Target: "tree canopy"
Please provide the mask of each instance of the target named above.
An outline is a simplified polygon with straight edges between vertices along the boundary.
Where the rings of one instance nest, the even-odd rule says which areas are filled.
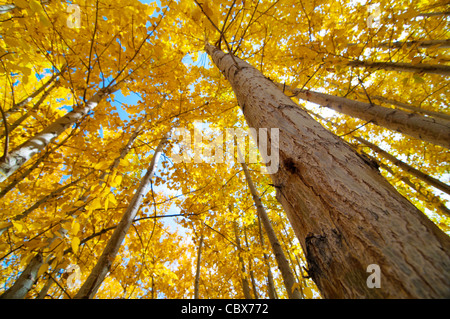
[[[342,139],[373,165],[402,194],[448,235],[450,230],[449,192],[449,164],[448,138],[450,123],[448,8],[442,1],[381,0],[369,5],[367,1],[295,0],[205,0],[141,2],[137,0],[76,0],[71,2],[47,0],[4,0],[0,2],[1,155],[0,164],[0,293],[7,291],[36,256],[41,256],[34,283],[26,293],[26,298],[73,298],[93,269],[133,198],[162,138],[169,134],[150,187],[95,298],[193,298],[195,287],[199,298],[288,298],[292,291],[287,291],[266,231],[262,226],[252,192],[233,146],[234,139],[225,139],[227,129],[245,132],[248,126],[229,83],[204,51],[207,42],[253,65],[323,126]],[[275,194],[275,190],[260,153],[253,163],[247,153],[248,169],[295,279],[295,287],[302,298],[321,298],[320,292],[308,274],[305,254]],[[344,110],[355,100],[366,108],[359,112]],[[178,135],[182,130],[189,132],[195,147]],[[319,94],[327,94],[325,102],[312,99]],[[221,143],[223,138],[223,153],[211,146]],[[253,141],[247,140],[247,148],[254,147]]]

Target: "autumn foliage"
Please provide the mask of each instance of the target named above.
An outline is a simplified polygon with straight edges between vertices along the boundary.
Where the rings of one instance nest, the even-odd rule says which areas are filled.
[[[153,177],[137,212],[95,298],[194,298],[244,298],[288,298],[295,288],[301,298],[321,298],[321,293],[309,275],[305,253],[282,207],[275,197],[276,189],[259,155],[258,163],[249,163],[245,173],[235,153],[229,155],[232,161],[214,161],[215,151],[205,152],[226,128],[247,129],[248,125],[229,83],[204,51],[207,42],[250,63],[323,126],[352,147],[447,235],[450,231],[449,190],[449,152],[444,143],[450,131],[448,9],[441,1],[379,1],[372,7],[362,1],[306,0],[248,1],[224,0],[161,1],[145,4],[135,0],[96,0],[74,1],[0,0],[0,94],[1,122],[0,197],[0,295],[12,287],[27,266],[34,265],[34,278],[22,296],[28,298],[73,298],[87,279],[133,199],[161,140],[168,134]],[[288,292],[247,180],[250,175],[296,282]],[[362,103],[367,107],[380,107],[370,118],[343,113],[344,107],[307,102],[311,91]],[[196,161],[172,133],[177,127],[201,134],[203,153]],[[174,154],[189,154],[192,160],[174,161]],[[394,112],[405,122],[393,122]],[[424,133],[417,133],[416,119]],[[433,132],[442,132],[440,141]]]

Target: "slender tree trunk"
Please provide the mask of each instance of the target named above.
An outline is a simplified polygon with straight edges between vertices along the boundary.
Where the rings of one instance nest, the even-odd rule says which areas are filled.
[[[445,11],[447,12],[437,12],[421,13],[417,15],[419,16],[426,17],[443,16],[448,16],[450,15],[450,11]]]
[[[443,120],[450,121],[450,115],[444,113],[431,111],[405,103],[397,101],[380,96],[374,96],[370,98],[372,98],[380,101],[386,103],[405,109],[415,112],[431,116],[432,117],[437,119],[438,118]]]
[[[52,286],[55,282],[53,279],[53,277],[49,276],[46,283],[39,293],[36,299],[45,299],[46,295],[47,297],[48,292]]]
[[[248,262],[250,270],[249,272],[252,285],[252,289],[254,297],[254,299],[259,299],[259,296],[254,275],[253,268],[253,263],[251,257],[249,257],[248,260]],[[247,249],[248,251],[250,248],[250,246],[248,240],[246,228],[244,225],[244,237]]]
[[[418,198],[426,202],[430,203],[430,204],[434,202],[434,207],[438,209],[442,213],[450,217],[450,211],[443,203],[440,198],[425,190],[426,194],[425,194],[420,190],[424,188],[420,185],[417,185],[410,180],[410,179],[395,172],[387,165],[381,162],[378,162],[381,168],[385,169],[388,172],[393,176],[397,178],[414,190],[418,194]],[[375,161],[377,159],[371,158]],[[368,156],[370,155],[365,154]]]
[[[413,137],[425,141],[448,148],[450,148],[450,122],[445,120],[437,119],[421,116],[421,115],[384,107],[368,103],[308,90],[292,89],[288,86],[285,87],[294,93],[297,97],[329,108],[341,113],[367,121],[373,122],[372,123]]]
[[[265,253],[263,253],[263,257],[267,267],[267,278],[268,282],[267,286],[269,298],[272,299],[278,299],[274,282],[273,278],[273,274],[271,270],[269,259],[268,255]],[[259,233],[261,246],[264,250],[265,248],[265,244],[264,237],[262,231],[261,219],[259,215],[258,216],[258,223]]]
[[[1,199],[19,183],[23,180],[35,169],[45,160],[47,159],[49,155],[56,151],[59,148],[64,145],[64,143],[71,137],[70,133],[64,140],[57,144],[53,149],[46,152],[42,155],[29,167],[21,174],[15,178],[6,186],[0,191],[0,199]]]
[[[253,182],[249,171],[245,162],[241,160],[241,164],[243,168],[246,180],[252,195],[256,207],[267,235],[273,251],[284,282],[289,299],[301,299],[301,295],[299,289],[295,287],[296,281],[288,261],[278,240],[269,218],[260,198],[257,190]],[[238,148],[238,156],[242,159],[241,155]]]
[[[55,190],[49,194],[45,196],[44,196],[27,209],[25,210],[21,213],[12,218],[11,220],[16,221],[20,220],[26,217],[41,205],[51,199],[57,196],[63,192],[66,189],[76,184],[80,181],[85,178],[92,173],[92,172],[76,180],[66,184]],[[5,231],[11,227],[12,227],[12,223],[9,223],[9,224],[2,228],[0,228],[0,235],[2,235],[4,231]]]
[[[37,278],[37,274],[41,265],[43,264],[43,258],[40,253],[33,257],[14,284],[5,292],[0,296],[0,299],[25,299],[26,295],[33,285]]]
[[[279,128],[279,169],[270,173],[277,192],[277,198],[284,208],[305,253],[310,275],[317,285],[324,298],[427,298],[450,297],[450,239],[418,209],[403,197],[382,177],[378,170],[365,161],[349,145],[323,127],[284,94],[267,78],[247,63],[237,58],[235,63],[231,56],[206,43],[206,50],[213,62],[230,82],[249,126],[253,128]],[[368,267],[376,263],[380,268],[379,277],[382,287],[376,288],[367,284],[376,274],[368,273]],[[274,140],[270,131],[268,144]]]
[[[252,299],[252,296],[251,296],[249,284],[247,278],[245,266],[244,261],[241,255],[241,248],[239,236],[238,226],[236,221],[234,221],[233,224],[236,242],[238,255],[239,262],[241,265],[241,276],[242,286],[245,300],[246,299]]]
[[[84,283],[74,298],[77,299],[87,299],[93,298],[107,274],[115,258],[131,224],[139,210],[143,200],[149,189],[151,179],[154,174],[158,160],[162,152],[162,149],[167,140],[167,136],[164,136],[156,149],[154,155],[146,173],[141,182],[134,196],[122,218],[119,224],[110,238],[97,263]]]
[[[199,242],[198,250],[197,255],[196,273],[194,287],[194,299],[199,299],[199,283],[200,279],[201,259],[202,251],[204,236],[203,231],[202,233]]]
[[[6,4],[0,5],[0,14],[1,14],[5,13],[10,12],[17,8],[15,4],[14,3],[12,4]],[[47,0],[46,2],[45,0],[41,2],[42,5],[50,3],[51,0]]]
[[[422,172],[414,168],[407,164],[370,142],[357,136],[352,136],[354,139],[367,146],[375,152],[391,162],[403,170],[427,183],[428,184],[450,195],[450,186]]]
[[[348,62],[347,65],[354,67],[362,67],[376,69],[382,69],[392,71],[406,72],[419,73],[425,73],[443,75],[450,76],[450,66],[444,65],[432,65],[420,63],[416,64],[397,62],[379,62],[359,61],[357,60]]]
[[[29,110],[9,126],[9,133],[11,132],[24,122],[26,119],[39,109],[40,106],[45,100],[51,92],[56,86],[56,83],[55,83],[46,90],[39,99],[36,103],[31,110]]]
[[[376,45],[377,47],[386,48],[394,48],[409,47],[416,46],[420,48],[426,48],[435,47],[443,49],[450,48],[450,39],[445,39],[443,40],[426,40],[420,41],[422,40],[403,42],[405,41],[386,42]]]
[[[99,90],[83,107],[77,108],[58,119],[39,133],[12,151],[0,161],[0,182],[4,181],[16,171],[34,155],[43,149],[69,127],[74,124],[90,111],[93,110],[105,95],[113,93],[118,89],[116,85],[112,87]]]
[[[67,66],[68,65],[64,65],[59,72],[55,73],[43,84],[38,89],[28,96],[23,99],[19,102],[13,105],[10,109],[5,112],[7,118],[13,113],[21,111],[24,106],[25,106],[41,93],[56,80],[56,78],[60,75],[66,70]]]

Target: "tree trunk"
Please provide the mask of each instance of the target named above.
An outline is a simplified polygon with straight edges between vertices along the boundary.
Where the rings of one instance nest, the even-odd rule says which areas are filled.
[[[450,39],[446,39],[442,40],[426,40],[420,41],[422,40],[403,42],[405,41],[386,42],[376,45],[377,47],[386,48],[394,48],[409,47],[416,46],[420,48],[425,48],[436,47],[441,49],[445,49],[450,48]]]
[[[274,282],[273,278],[273,274],[270,267],[269,258],[266,253],[263,253],[263,257],[267,267],[267,278],[268,282],[267,287],[268,291],[268,295],[270,299],[278,299]],[[259,215],[258,216],[258,223],[259,233],[261,246],[264,250],[265,248],[265,244],[264,237],[262,231],[261,219]]]
[[[56,83],[55,83],[46,90],[39,99],[33,107],[33,108],[29,110],[9,126],[9,133],[10,133],[14,130],[20,125],[31,115],[38,110],[40,106],[45,100],[51,92],[56,86]]]
[[[5,156],[0,162],[0,182],[4,181],[16,171],[35,154],[43,149],[69,127],[74,124],[89,112],[94,109],[103,97],[114,92],[118,89],[116,85],[112,87],[99,90],[83,107],[77,108],[58,119],[35,136],[31,138]]]
[[[438,118],[443,120],[450,121],[450,115],[444,113],[431,111],[421,108],[402,102],[390,99],[380,96],[373,96],[370,98],[386,103],[405,109],[415,112],[423,114],[428,115],[434,118]]]
[[[53,277],[49,276],[46,283],[39,293],[36,299],[45,299],[46,295],[47,297],[48,292],[52,286],[55,282],[53,279]]]
[[[450,211],[441,200],[440,198],[436,196],[432,193],[426,190],[425,189],[425,194],[421,191],[424,187],[419,184],[417,185],[414,183],[407,177],[395,172],[387,165],[379,161],[378,160],[379,165],[393,176],[397,178],[414,190],[418,194],[418,198],[424,201],[429,203],[439,210],[442,213],[450,217]],[[371,159],[375,161],[377,159],[373,158]],[[368,156],[370,155],[365,154]],[[430,203],[435,203],[433,204]]]
[[[43,258],[40,253],[33,257],[14,284],[5,292],[0,296],[0,299],[24,299],[29,291],[36,280],[39,269],[43,263]]]
[[[397,62],[377,62],[361,61],[357,60],[353,61],[347,62],[347,65],[354,67],[361,67],[377,69],[382,69],[392,71],[406,72],[421,73],[425,73],[443,75],[450,76],[450,66],[444,65],[437,65],[421,64],[423,63],[416,64]]]
[[[259,294],[257,288],[253,270],[254,269],[252,259],[250,256],[248,259],[249,268],[250,268],[249,274],[250,272],[250,277],[252,285],[252,289],[254,297],[254,299],[259,299]],[[250,248],[250,246],[248,240],[246,228],[244,225],[244,237],[247,249],[248,251]]]
[[[370,142],[357,136],[352,136],[354,139],[367,146],[375,152],[391,162],[403,170],[427,183],[428,184],[450,195],[450,186],[422,172],[414,168],[407,164]]]
[[[426,117],[416,114],[394,109],[384,107],[368,103],[308,90],[292,89],[288,86],[285,87],[294,93],[297,97],[329,108],[341,113],[364,120],[391,130],[406,134],[415,138],[445,147],[450,149],[450,122],[448,121]]]
[[[236,242],[238,255],[239,262],[241,265],[241,271],[242,269],[241,276],[242,286],[245,300],[246,299],[252,299],[252,296],[251,296],[249,284],[247,278],[245,266],[244,261],[241,255],[241,248],[239,236],[238,226],[236,221],[234,221],[233,224]]]
[[[64,65],[59,72],[53,74],[45,83],[41,85],[41,87],[25,98],[24,98],[19,102],[13,105],[10,109],[5,112],[5,114],[7,118],[13,113],[21,111],[21,109],[34,99],[37,96],[41,93],[51,84],[55,81],[57,77],[63,73],[67,69],[67,65]]]
[[[71,137],[71,133],[68,136],[64,138],[64,140],[59,143],[52,149],[47,151],[42,155],[21,174],[19,175],[21,176],[16,176],[11,182],[0,191],[0,199],[1,199],[18,184],[23,180],[35,169],[44,161],[48,158],[48,156],[54,152],[59,148],[64,145],[64,143]]]
[[[194,299],[199,299],[199,283],[200,277],[201,259],[202,251],[204,236],[203,232],[202,232],[199,243],[198,249],[197,260],[196,269],[196,273],[194,287]]]
[[[162,149],[167,140],[167,136],[164,136],[156,149],[149,167],[129,205],[119,224],[110,238],[97,263],[83,285],[74,297],[76,299],[87,299],[93,298],[107,274],[115,258],[131,224],[140,208],[142,202],[150,187],[150,181],[154,174],[159,157],[162,153]]]
[[[419,16],[426,17],[443,16],[448,16],[450,15],[450,11],[445,11],[447,12],[437,12],[421,13],[417,15]]]
[[[267,235],[284,282],[289,299],[302,299],[299,289],[295,287],[296,281],[288,261],[278,240],[275,232],[270,222],[270,220],[260,198],[257,190],[253,182],[249,171],[246,164],[243,160],[240,160],[244,171],[245,177],[253,198],[258,214],[261,219],[263,225]],[[242,159],[240,152],[238,148],[238,156]]]
[[[45,196],[44,196],[27,209],[26,210],[10,219],[13,221],[17,221],[22,219],[26,217],[41,205],[51,199],[57,196],[63,192],[66,189],[76,184],[80,181],[85,178],[92,173],[92,172],[76,180],[66,184],[55,190],[49,194]],[[12,227],[12,223],[9,223],[9,224],[2,228],[0,228],[0,235],[2,235],[4,231]]]
[[[365,161],[349,145],[323,127],[284,94],[267,78],[247,63],[237,58],[235,63],[231,56],[206,43],[206,51],[231,84],[249,126],[253,128],[279,127],[279,169],[270,173],[277,192],[277,198],[284,208],[305,254],[310,276],[316,283],[324,298],[427,298],[450,297],[450,238],[420,211],[397,192],[381,175],[378,170]],[[380,267],[381,288],[376,288],[367,282],[373,278],[367,269],[374,263]],[[274,140],[269,133],[269,142]]]

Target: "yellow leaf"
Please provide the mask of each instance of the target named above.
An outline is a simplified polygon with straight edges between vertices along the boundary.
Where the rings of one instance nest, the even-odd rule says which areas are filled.
[[[23,266],[28,265],[28,264],[35,255],[36,257],[36,253],[31,253],[30,255],[29,253],[26,257],[21,259],[20,261],[20,265]]]
[[[293,91],[298,85],[299,85],[300,81],[295,81],[290,85],[292,86],[290,86]]]
[[[7,228],[7,227],[11,227],[12,225],[12,223],[10,222],[1,222],[0,225],[0,229]]]
[[[62,243],[62,239],[58,237],[53,240],[48,248],[51,252],[52,251]]]
[[[25,0],[15,0],[14,2],[16,6],[22,9],[27,8],[28,6],[28,2]]]
[[[119,187],[122,181],[122,177],[121,175],[117,175],[117,177],[116,175],[112,184],[111,182],[111,186],[114,187]]]
[[[71,243],[73,253],[77,253],[80,243],[80,239],[77,237],[73,237]]]
[[[42,265],[41,265],[38,271],[37,275],[38,279],[42,274],[48,270],[49,266],[50,265],[46,263]]]
[[[39,19],[42,24],[47,27],[51,27],[52,25],[50,21],[47,16],[47,15],[43,14],[45,13],[40,12],[39,15]]]
[[[102,170],[108,167],[109,164],[108,161],[101,161],[95,165],[94,168],[96,170]]]
[[[33,249],[41,247],[47,245],[47,243],[38,239],[35,239],[24,243],[24,246],[30,249]]]
[[[102,206],[101,202],[101,198],[100,197],[96,197],[98,198],[95,198],[90,206],[93,210],[98,209],[100,209]]]
[[[199,21],[202,15],[202,12],[200,8],[196,7],[192,10],[191,15],[192,19],[197,22],[198,21]]]
[[[294,292],[296,288],[297,290],[299,288],[299,284],[300,283],[296,282],[292,285],[291,292]]]
[[[108,198],[109,201],[115,205],[117,205],[117,200],[116,200],[114,195],[113,193],[109,193],[107,198]]]
[[[305,298],[310,299],[314,298],[313,297],[313,292],[311,288],[312,287],[304,287],[303,292],[305,296]]]
[[[76,235],[78,232],[80,228],[80,224],[77,222],[75,221],[77,220],[73,220],[71,227],[71,233],[74,235]]]
[[[12,221],[12,223],[14,227],[18,232],[22,231],[23,227],[22,223],[14,221]]]
[[[42,6],[41,5],[38,1],[34,0],[30,0],[32,1],[29,1],[29,4],[32,11],[36,12],[40,12],[42,10]]]
[[[416,64],[420,63],[422,61],[422,57],[414,57],[411,62],[411,64],[415,65]]]

